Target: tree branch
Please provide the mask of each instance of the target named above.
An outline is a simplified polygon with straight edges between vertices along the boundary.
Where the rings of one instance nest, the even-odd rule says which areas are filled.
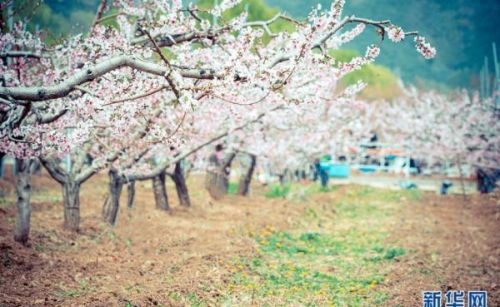
[[[59,159],[50,159],[43,157],[39,158],[42,164],[47,170],[53,179],[57,181],[58,183],[63,184],[67,181],[66,180],[67,173],[64,169],[59,166]]]
[[[350,23],[361,23],[379,28],[383,40],[386,26],[391,25],[391,20],[383,20],[379,21],[363,18],[359,18],[354,16],[344,17],[338,24],[334,26],[330,32],[329,32],[315,43],[312,48],[322,48],[322,45],[336,33],[345,26]],[[413,31],[409,32],[405,32],[405,35],[412,36],[418,35],[418,31]]]
[[[130,67],[145,72],[160,76],[164,76],[170,69],[154,63],[141,60],[133,56],[121,55],[105,60],[87,68],[74,73],[73,76],[67,79],[59,84],[45,87],[0,87],[0,95],[11,97],[14,100],[42,101],[64,97],[79,85],[93,80],[113,70],[123,67]],[[184,78],[205,79],[213,79],[219,77],[213,69],[180,69],[179,72]]]
[[[159,47],[170,47],[174,45],[201,39],[207,39],[212,40],[223,33],[233,30],[230,26],[227,25],[214,30],[212,29],[205,32],[195,32],[195,31],[177,34],[170,34],[159,37],[153,37]],[[274,35],[268,26],[280,19],[290,22],[294,24],[303,26],[303,24],[296,20],[278,13],[272,18],[268,20],[246,22],[241,27],[253,27],[258,26],[263,28],[269,36],[273,37]],[[132,44],[146,45],[153,46],[151,40],[145,35],[132,39]],[[197,20],[197,16],[193,14],[192,9],[187,11]]]
[[[165,170],[169,166],[176,163],[181,160],[184,159],[192,154],[209,145],[236,131],[242,130],[248,126],[259,121],[266,115],[270,112],[281,109],[286,105],[281,104],[265,112],[261,113],[253,119],[246,122],[241,125],[234,128],[226,131],[210,139],[187,150],[180,154],[175,156],[172,160],[168,160],[164,162],[159,165],[152,171],[148,174],[136,174],[125,176],[129,180],[148,180],[153,178],[157,176]]]
[[[106,6],[107,0],[101,0],[100,4],[97,10],[97,12],[91,27],[90,32],[91,33],[92,33],[95,27],[99,22],[99,20],[101,20]]]
[[[102,17],[95,21],[95,23],[96,25],[110,19],[112,19],[118,16],[123,15],[127,15],[123,12],[119,12],[112,14]]]
[[[169,69],[169,72],[164,76],[173,92],[178,99],[180,98],[180,93],[176,86],[171,77],[172,70],[172,66],[170,62],[165,56],[162,52],[160,48],[153,37],[152,37],[148,31],[144,30],[142,31],[146,33],[146,35],[153,45],[156,51],[159,55],[160,57]]]
[[[14,58],[18,57],[31,58],[37,58],[35,59],[44,58],[50,58],[50,56],[46,54],[33,52],[31,51],[9,51],[1,53],[0,54],[0,58],[4,59],[7,58]]]
[[[145,93],[143,93],[136,95],[112,101],[109,103],[103,105],[106,106],[124,102],[129,101],[135,100],[149,96],[161,91],[165,89],[169,89],[169,87],[167,86],[161,86],[161,87],[151,90]]]
[[[45,115],[38,118],[38,123],[43,124],[45,124],[53,122],[57,120],[61,117],[67,113],[68,109],[62,109],[62,110],[57,113],[58,114],[49,115]]]

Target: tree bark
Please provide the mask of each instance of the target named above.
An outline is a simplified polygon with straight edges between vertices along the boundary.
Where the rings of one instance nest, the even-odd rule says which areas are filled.
[[[164,171],[157,176],[153,178],[153,189],[155,200],[156,208],[166,211],[170,209],[169,205],[167,192],[166,188],[165,183],[166,172]]]
[[[102,214],[103,220],[111,225],[115,225],[116,223],[120,202],[120,197],[123,185],[123,181],[121,180],[119,175],[117,171],[113,169],[109,169],[109,187],[108,196],[104,204]]]
[[[133,208],[135,203],[135,180],[131,181],[130,181],[127,186],[127,196],[128,196],[127,200],[127,204],[128,208]]]
[[[79,199],[80,183],[73,180],[67,179],[63,184],[64,213],[64,228],[74,231],[79,231],[80,215],[80,206]]]
[[[16,179],[16,191],[17,195],[16,206],[17,207],[16,224],[14,235],[15,241],[24,244],[28,242],[29,236],[30,226],[31,206],[30,202],[31,192],[31,165],[34,160],[28,159],[16,159],[17,174]]]
[[[177,193],[179,200],[180,205],[184,207],[190,207],[191,205],[189,194],[187,186],[182,168],[181,163],[181,161],[178,161],[175,166],[174,173],[171,177],[175,184]]]
[[[250,164],[248,169],[244,176],[241,177],[238,189],[238,194],[243,196],[247,196],[249,192],[250,184],[252,179],[256,164],[256,156],[252,154],[250,154]]]

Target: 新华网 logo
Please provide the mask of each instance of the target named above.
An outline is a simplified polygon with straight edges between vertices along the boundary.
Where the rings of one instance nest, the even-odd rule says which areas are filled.
[[[488,298],[487,291],[468,291],[466,296],[464,291],[458,290],[451,290],[446,292],[444,296],[445,303],[444,306],[447,307],[488,307]],[[423,291],[422,294],[423,302],[422,307],[441,307],[443,298],[441,291]]]

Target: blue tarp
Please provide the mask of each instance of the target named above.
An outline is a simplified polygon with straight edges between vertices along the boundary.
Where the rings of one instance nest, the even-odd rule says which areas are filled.
[[[321,163],[321,167],[325,169],[329,176],[329,177],[340,178],[345,178],[349,177],[350,172],[350,168],[348,164],[343,164]]]

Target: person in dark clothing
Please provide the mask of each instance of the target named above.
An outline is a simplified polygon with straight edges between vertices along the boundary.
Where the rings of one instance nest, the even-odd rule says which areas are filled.
[[[442,182],[440,190],[440,194],[443,195],[447,195],[448,193],[449,188],[454,184],[449,181],[446,181]]]
[[[477,171],[477,188],[480,193],[484,194],[492,192],[496,187],[496,183],[498,179],[499,177],[500,179],[500,170],[494,169],[483,168],[479,168]]]
[[[319,177],[321,182],[321,186],[325,189],[328,185],[329,178],[328,174],[326,170],[321,164],[319,159],[315,159],[314,163],[315,171],[315,178]]]

